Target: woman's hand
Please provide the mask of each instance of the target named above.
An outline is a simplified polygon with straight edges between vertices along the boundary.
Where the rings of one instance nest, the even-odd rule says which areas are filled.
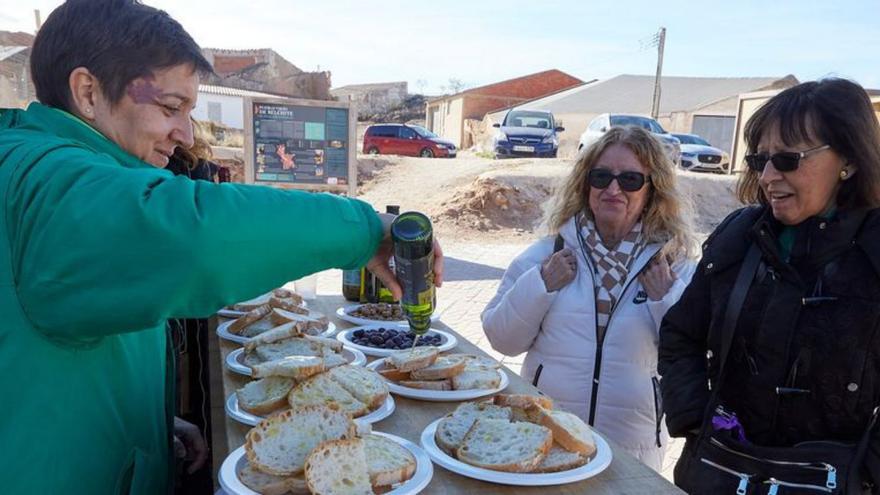
[[[207,459],[208,453],[208,449],[199,429],[195,425],[184,420],[178,417],[174,417],[174,455],[179,458],[191,461],[186,473],[192,474],[202,467]]]
[[[660,301],[668,292],[677,278],[674,272],[672,271],[668,262],[663,255],[652,260],[647,268],[639,275],[639,279],[646,291],[651,301]]]
[[[542,265],[541,270],[541,276],[543,280],[547,291],[552,292],[559,290],[571,282],[575,277],[577,270],[577,262],[576,257],[571,249],[566,248],[552,254]]]

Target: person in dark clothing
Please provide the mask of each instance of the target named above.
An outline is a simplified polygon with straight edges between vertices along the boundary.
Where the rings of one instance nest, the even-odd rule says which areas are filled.
[[[731,214],[704,242],[702,260],[678,303],[668,311],[660,327],[659,364],[663,401],[670,435],[688,439],[675,471],[675,483],[690,493],[705,493],[693,475],[700,469],[713,469],[695,453],[698,438],[727,427],[724,420],[732,418],[740,444],[786,448],[810,441],[857,442],[868,429],[874,408],[880,404],[880,161],[880,128],[867,94],[858,84],[842,79],[827,79],[793,86],[770,99],[745,125],[747,171],[740,177],[737,194],[749,206]],[[737,276],[752,245],[756,245],[761,256],[738,315],[726,357],[722,358],[722,326]],[[863,463],[869,478],[880,482],[880,434],[873,432]],[[755,485],[772,481],[730,476],[731,494],[745,483],[742,493],[760,493]],[[715,471],[718,478],[733,474]]]
[[[209,329],[207,319],[172,319],[167,322],[175,355],[177,387],[175,410],[178,416],[198,427],[202,437],[209,442],[211,438],[211,405],[209,393],[210,381],[208,362],[208,347]],[[197,122],[193,121],[194,145],[188,149],[177,147],[165,168],[176,175],[183,175],[195,180],[215,182],[220,167],[211,161],[212,154],[210,146],[201,135],[202,131]],[[175,444],[178,470],[175,482],[175,492],[197,495],[209,495],[213,493],[213,472],[211,459],[209,455],[205,463],[194,470],[183,473],[186,450]]]

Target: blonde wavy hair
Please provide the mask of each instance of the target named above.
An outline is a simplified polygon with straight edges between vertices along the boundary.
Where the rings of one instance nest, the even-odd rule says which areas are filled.
[[[632,126],[623,127],[615,126],[610,129],[597,141],[584,150],[578,157],[572,171],[564,185],[557,194],[555,203],[548,216],[546,223],[551,234],[556,235],[565,223],[580,212],[584,212],[592,220],[592,213],[589,207],[589,192],[588,175],[603,153],[610,147],[618,144],[624,146],[635,154],[641,164],[645,166],[651,179],[648,202],[641,218],[645,240],[650,243],[663,243],[660,253],[672,261],[694,257],[696,244],[691,221],[691,209],[689,203],[682,201],[682,196],[677,186],[675,167],[664,151],[661,143],[645,129]]]

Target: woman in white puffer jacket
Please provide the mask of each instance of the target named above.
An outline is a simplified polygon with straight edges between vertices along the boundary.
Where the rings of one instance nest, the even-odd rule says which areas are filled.
[[[660,470],[667,437],[662,422],[657,368],[658,330],[664,314],[677,301],[694,271],[694,239],[676,183],[674,165],[666,156],[660,142],[640,127],[614,127],[580,155],[570,176],[562,188],[548,223],[553,235],[540,240],[516,258],[506,272],[497,293],[482,314],[483,328],[493,348],[509,356],[527,352],[521,375],[554,400],[558,408],[574,413],[650,467]]]

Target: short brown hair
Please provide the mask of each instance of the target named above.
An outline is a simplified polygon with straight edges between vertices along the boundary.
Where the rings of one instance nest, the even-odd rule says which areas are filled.
[[[867,93],[861,86],[849,80],[837,78],[828,78],[817,81],[806,82],[785,90],[773,97],[747,121],[744,132],[748,153],[755,153],[762,136],[772,128],[778,128],[782,141],[787,145],[816,141],[828,145],[848,162],[856,167],[857,174],[842,183],[837,196],[837,206],[841,208],[871,208],[880,206],[880,126]],[[747,168],[740,178],[737,187],[737,197],[746,204],[768,204],[759,184],[760,173]]]
[[[113,104],[119,103],[130,81],[150,75],[156,70],[189,64],[197,73],[212,73],[212,67],[202,54],[200,48],[182,26],[165,12],[142,4],[137,0],[68,0],[50,14],[34,39],[31,57],[31,72],[38,100],[47,105],[68,111],[72,110],[72,97],[69,86],[69,78],[72,71],[79,67],[85,67],[100,81],[102,93]]]

